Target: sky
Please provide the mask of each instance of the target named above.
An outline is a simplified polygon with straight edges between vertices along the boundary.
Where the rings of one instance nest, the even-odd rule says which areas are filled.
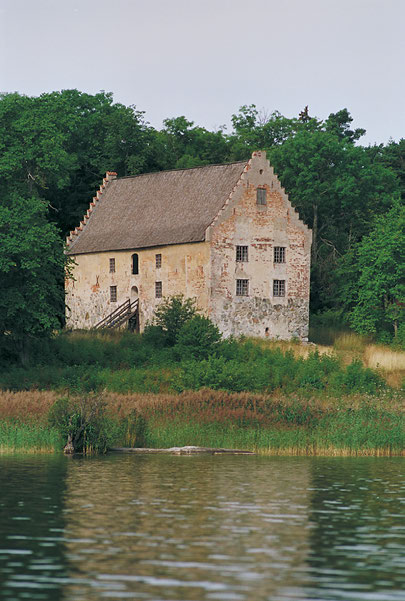
[[[268,113],[277,110],[287,117],[295,117],[308,104],[310,115],[323,119],[333,112],[347,107],[354,119],[353,126],[367,129],[362,144],[387,143],[390,138],[397,140],[405,136],[405,0],[69,0],[0,0],[0,92],[14,92],[30,95],[71,88],[94,94],[101,90],[113,92],[115,101],[145,111],[145,119],[156,128],[162,127],[163,119],[183,115],[196,124],[214,130],[224,124],[231,130],[231,117],[243,105],[255,104],[259,110]]]

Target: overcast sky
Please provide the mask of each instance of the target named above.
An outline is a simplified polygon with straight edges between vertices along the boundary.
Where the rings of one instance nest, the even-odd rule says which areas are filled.
[[[308,104],[311,116],[326,118],[329,113],[347,107],[354,118],[354,126],[367,128],[363,143],[386,143],[391,136],[397,140],[405,136],[405,0],[65,0],[0,0],[0,91],[38,95],[42,92],[72,88],[92,93],[104,90],[113,92],[115,101],[142,109],[151,125],[160,128],[164,118],[182,115],[209,129],[230,123],[230,117],[241,105],[255,103],[258,109],[277,110],[289,117],[295,116]]]

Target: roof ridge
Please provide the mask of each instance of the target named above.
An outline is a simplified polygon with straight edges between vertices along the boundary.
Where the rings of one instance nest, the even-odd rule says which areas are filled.
[[[117,176],[116,180],[130,179],[150,175],[154,175],[162,173],[166,173],[182,171],[190,171],[196,169],[201,169],[210,167],[223,166],[229,166],[239,164],[245,164],[245,165],[249,162],[249,158],[248,160],[234,161],[227,163],[216,163],[205,165],[200,165],[192,167],[182,168],[176,168],[164,170],[161,170],[149,172],[118,177]]]

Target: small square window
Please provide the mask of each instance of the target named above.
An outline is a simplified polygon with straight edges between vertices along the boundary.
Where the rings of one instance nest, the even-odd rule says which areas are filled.
[[[266,199],[266,189],[264,188],[257,188],[257,205],[265,205],[267,204]]]
[[[249,292],[249,280],[247,279],[237,279],[236,282],[236,295],[239,296],[248,296]]]
[[[161,254],[157,254],[155,255],[156,265],[156,269],[161,268],[162,264],[162,256]]]
[[[115,258],[110,258],[109,261],[109,272],[111,273],[115,273]]]
[[[238,246],[237,244],[236,249],[236,261],[239,262],[248,262],[248,246]]]
[[[274,263],[285,263],[285,247],[274,247]]]
[[[273,280],[273,296],[276,297],[285,297],[285,280]]]
[[[156,282],[155,283],[155,297],[157,298],[161,298],[162,296],[162,282],[160,281]]]
[[[110,286],[110,302],[117,302],[117,286]]]

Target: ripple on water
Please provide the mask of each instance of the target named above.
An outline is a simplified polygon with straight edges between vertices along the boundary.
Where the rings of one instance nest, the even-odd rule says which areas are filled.
[[[93,601],[101,599],[144,599],[148,601],[228,601],[315,601],[403,601],[405,585],[405,490],[403,458],[291,458],[212,456],[206,457],[114,456],[88,459],[56,458],[0,458],[0,578],[3,582],[0,598],[9,601],[27,599]]]

